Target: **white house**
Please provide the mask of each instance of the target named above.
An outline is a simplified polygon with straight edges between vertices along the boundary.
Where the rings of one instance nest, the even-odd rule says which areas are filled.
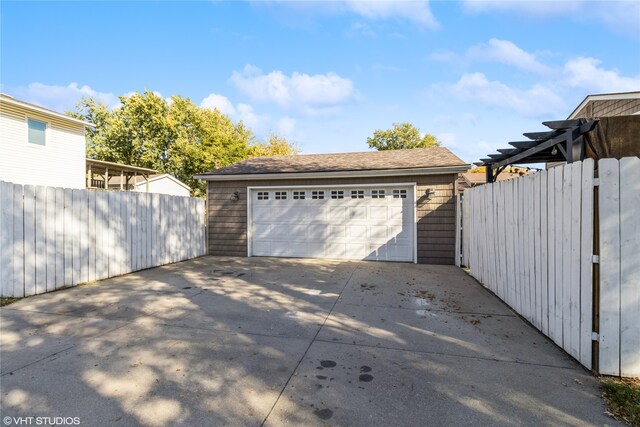
[[[94,125],[39,106],[18,100],[4,94],[0,94],[0,180],[14,183],[80,189],[86,188],[85,169],[85,129]]]
[[[135,191],[165,194],[179,196],[189,197],[192,189],[186,184],[169,174],[160,174],[158,175],[151,175],[148,180],[148,190],[147,187],[147,182],[142,178],[138,179],[134,185]]]

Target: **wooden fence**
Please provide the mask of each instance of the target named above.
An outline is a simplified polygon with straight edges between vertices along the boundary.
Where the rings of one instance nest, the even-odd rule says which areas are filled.
[[[589,159],[508,181],[503,181],[466,190],[462,203],[461,227],[462,231],[461,263],[469,268],[471,274],[515,310],[587,368],[609,375],[640,376],[640,159],[635,158],[605,159],[598,161],[597,179],[594,170],[594,161]]]
[[[206,254],[204,200],[200,199],[148,193],[92,191],[22,185],[0,181],[0,290],[3,297],[21,297],[48,292],[64,287],[120,275],[134,271],[197,257]]]

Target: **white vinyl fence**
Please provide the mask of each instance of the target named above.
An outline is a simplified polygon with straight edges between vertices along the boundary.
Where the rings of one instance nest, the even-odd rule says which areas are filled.
[[[605,159],[598,161],[598,178],[594,178],[594,161],[589,159],[508,181],[503,181],[466,190],[462,204],[462,228],[461,263],[469,268],[472,275],[587,368],[609,375],[640,376],[640,159],[635,158]],[[592,358],[592,340],[598,341],[597,366]]]
[[[7,297],[20,297],[43,293],[78,284],[120,275],[134,271],[197,257],[206,254],[204,200],[200,199],[148,193],[95,191],[21,185],[0,181],[0,295]]]

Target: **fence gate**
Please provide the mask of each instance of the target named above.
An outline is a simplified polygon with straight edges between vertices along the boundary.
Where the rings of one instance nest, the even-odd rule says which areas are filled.
[[[640,376],[640,214],[640,158],[634,157],[619,159],[602,159],[596,164],[590,159],[561,166],[509,181],[503,181],[466,190],[459,211],[457,233],[461,241],[460,250],[461,264],[469,268],[470,274],[586,367],[607,375]]]

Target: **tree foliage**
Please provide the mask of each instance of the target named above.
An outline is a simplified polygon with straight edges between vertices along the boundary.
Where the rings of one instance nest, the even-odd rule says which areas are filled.
[[[194,195],[204,195],[204,186],[193,175],[224,166],[258,155],[294,155],[298,150],[284,138],[273,134],[266,143],[260,142],[242,122],[236,123],[216,109],[212,110],[199,107],[188,98],[175,96],[169,101],[150,91],[120,97],[121,106],[113,110],[92,98],[83,98],[75,112],[67,113],[72,116],[96,124],[95,128],[87,130],[87,156],[96,159],[155,169],[162,173],[169,173],[190,186],[194,191]]]
[[[379,129],[375,131],[372,137],[367,138],[367,142],[370,148],[374,148],[378,150],[406,149],[435,147],[440,146],[440,142],[435,136],[428,134],[422,136],[418,128],[407,121],[402,123],[394,123],[393,128],[384,130]]]
[[[287,156],[294,155],[298,154],[299,151],[296,145],[290,143],[283,137],[279,136],[275,134],[270,134],[267,143],[258,143],[256,146],[256,155],[263,156],[270,156],[283,155]]]

